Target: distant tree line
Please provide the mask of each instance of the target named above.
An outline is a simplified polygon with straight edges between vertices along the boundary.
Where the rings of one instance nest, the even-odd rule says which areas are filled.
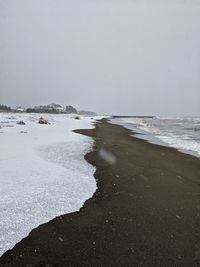
[[[11,111],[11,107],[5,105],[1,105],[0,103],[0,111],[4,111],[8,112]]]
[[[62,113],[60,111],[53,109],[47,109],[43,108],[45,109],[41,108],[42,109],[38,108],[30,108],[26,109],[26,112],[29,113],[46,113],[53,114],[57,114]]]
[[[66,106],[66,108],[65,109],[60,106],[61,105],[56,104],[52,104],[50,105],[44,106],[40,106],[32,108],[30,108],[26,109],[26,112],[29,113],[48,113],[53,114],[51,113],[56,114],[64,113],[71,114],[78,114],[78,111],[72,106]]]
[[[18,112],[37,113],[63,114],[77,114],[89,116],[95,116],[96,114],[96,113],[88,111],[79,111],[75,108],[74,107],[69,105],[64,108],[60,105],[59,104],[51,103],[51,104],[44,106],[38,106],[30,108],[24,109],[26,108],[17,107],[13,109],[10,107],[9,106],[0,104],[0,112]]]

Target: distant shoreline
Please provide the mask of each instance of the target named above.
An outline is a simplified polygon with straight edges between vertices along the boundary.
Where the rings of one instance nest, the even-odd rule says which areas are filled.
[[[34,113],[39,114],[37,113],[46,114],[73,114],[71,115],[75,114],[80,115],[82,114],[78,112],[79,113],[69,113],[62,111],[64,112],[58,112],[54,111],[56,112],[48,111],[50,112],[44,111],[33,111],[29,112],[25,111],[17,111],[13,110],[9,111],[4,111],[0,110],[0,113],[11,113],[22,114],[26,113],[24,114]],[[137,115],[126,115],[128,116],[122,115],[123,116],[115,115],[107,115],[105,116],[109,116],[113,118],[155,118],[156,116],[141,115],[135,116]],[[96,116],[98,114],[94,113],[93,115],[91,113],[91,116]]]
[[[40,105],[38,106],[25,108],[20,106],[13,108],[9,106],[0,104],[0,114],[1,112],[10,113],[31,113],[35,113],[54,114],[73,114],[91,116],[95,116],[97,115],[95,112],[86,110],[79,110],[74,107],[70,105],[65,106],[65,107],[59,104],[53,103],[51,103],[47,105]]]

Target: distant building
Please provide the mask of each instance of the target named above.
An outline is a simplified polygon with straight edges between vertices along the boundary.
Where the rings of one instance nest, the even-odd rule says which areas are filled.
[[[15,111],[20,112],[25,112],[26,110],[26,109],[20,106],[19,106],[15,108]]]

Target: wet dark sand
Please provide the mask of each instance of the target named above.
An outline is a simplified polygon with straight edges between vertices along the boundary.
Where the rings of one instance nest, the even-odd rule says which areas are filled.
[[[11,266],[15,267],[22,266],[87,266],[155,266],[199,266],[200,258],[200,160],[192,156],[180,153],[174,149],[149,144],[144,141],[130,136],[130,131],[120,126],[109,124],[106,120],[98,124],[94,130],[84,130],[80,132],[96,139],[94,151],[86,155],[86,160],[98,168],[95,175],[98,185],[98,189],[93,198],[87,201],[82,209],[78,212],[58,217],[32,231],[29,236],[16,245],[13,250],[6,252],[0,260],[0,266]],[[98,156],[98,151],[103,147],[116,156],[118,162],[114,165],[110,165]]]

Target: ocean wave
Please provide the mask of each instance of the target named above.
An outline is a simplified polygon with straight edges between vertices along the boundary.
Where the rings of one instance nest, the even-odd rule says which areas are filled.
[[[200,137],[199,133],[200,129],[200,117],[155,117],[153,118],[125,118],[121,119],[122,122],[127,123],[133,125],[137,129],[139,129],[145,132],[153,134],[154,136],[169,146],[182,150],[192,152],[199,157],[200,155]]]

